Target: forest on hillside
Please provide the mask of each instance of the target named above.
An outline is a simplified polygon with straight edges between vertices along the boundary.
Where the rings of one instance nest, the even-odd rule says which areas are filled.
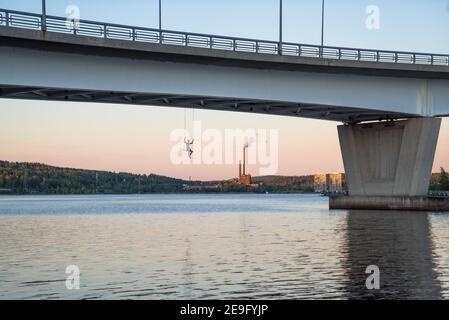
[[[191,182],[178,179],[155,175],[141,175],[126,173],[118,173],[102,171],[86,170],[55,167],[37,163],[25,163],[0,161],[0,192],[6,193],[25,194],[33,193],[40,194],[124,194],[147,193],[166,193],[181,192],[184,184],[190,184]]]
[[[28,163],[0,161],[0,194],[130,194],[200,192],[228,192],[239,193],[243,192],[270,193],[294,193],[315,192],[309,187],[304,187],[302,177],[270,176],[254,177],[253,182],[259,184],[258,188],[237,184],[234,180],[201,182],[184,180],[152,174],[148,175],[141,175],[135,174],[56,167],[38,163]],[[449,175],[442,167],[440,173],[433,173],[429,190],[436,191],[442,190],[449,191]],[[201,189],[189,190],[188,186],[216,186],[220,187],[216,189]]]

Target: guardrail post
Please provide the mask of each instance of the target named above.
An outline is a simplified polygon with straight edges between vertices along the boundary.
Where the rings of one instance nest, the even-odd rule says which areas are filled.
[[[136,29],[134,28],[132,28],[132,37],[133,41],[136,41]]]
[[[6,26],[9,26],[9,14],[7,11],[5,15],[6,22]]]
[[[105,23],[103,26],[103,31],[104,37],[106,40],[107,36],[107,26]]]
[[[431,65],[435,64],[434,63],[434,57],[435,56],[431,55]]]
[[[416,64],[416,56],[417,55],[413,54],[413,64]]]

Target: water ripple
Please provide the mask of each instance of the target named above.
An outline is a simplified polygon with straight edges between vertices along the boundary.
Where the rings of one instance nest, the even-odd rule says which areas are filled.
[[[311,195],[246,195],[149,195],[127,196],[42,196],[0,197],[0,299],[318,299],[449,299],[449,214],[363,211],[327,211],[327,198]],[[365,288],[366,266],[376,264],[381,270],[381,290],[370,291]],[[80,290],[66,290],[66,265],[77,265],[81,269]]]

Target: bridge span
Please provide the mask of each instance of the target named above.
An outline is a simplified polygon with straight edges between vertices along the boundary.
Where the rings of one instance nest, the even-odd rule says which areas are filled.
[[[350,197],[356,197],[359,204],[361,197],[383,197],[386,209],[391,201],[386,197],[400,197],[407,200],[411,197],[426,197],[441,119],[449,114],[449,55],[430,54],[313,46],[140,28],[88,21],[82,21],[68,29],[64,18],[46,17],[45,30],[42,30],[42,16],[0,9],[0,97],[5,98],[84,102],[93,102],[193,108],[278,115],[337,121],[345,124],[338,128]]]

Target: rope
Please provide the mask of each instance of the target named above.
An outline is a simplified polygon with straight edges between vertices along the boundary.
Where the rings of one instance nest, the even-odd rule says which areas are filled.
[[[191,127],[193,131],[193,127],[195,120],[195,109],[193,108],[191,108],[191,113],[189,112],[188,111],[187,107],[184,107],[184,130],[187,131],[189,126],[190,127]],[[187,120],[191,120],[191,125],[188,126],[187,122],[189,121]],[[189,116],[190,114],[190,118]]]

